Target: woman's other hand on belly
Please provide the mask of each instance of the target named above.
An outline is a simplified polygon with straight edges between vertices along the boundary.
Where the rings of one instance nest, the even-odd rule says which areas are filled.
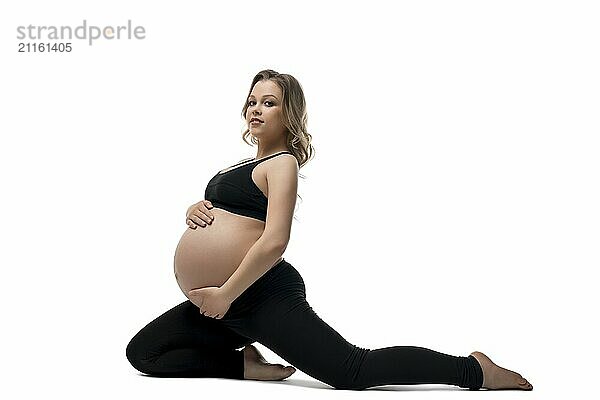
[[[212,203],[207,200],[201,200],[201,201],[189,207],[186,214],[186,224],[192,229],[196,229],[197,226],[205,227],[209,224],[211,224],[214,219],[214,215],[210,212],[209,207],[212,209],[213,207]]]
[[[220,287],[213,286],[211,287],[207,287],[189,290],[188,294],[190,301],[200,309],[200,313],[211,318],[221,319],[231,306],[232,301],[224,295],[224,293]]]

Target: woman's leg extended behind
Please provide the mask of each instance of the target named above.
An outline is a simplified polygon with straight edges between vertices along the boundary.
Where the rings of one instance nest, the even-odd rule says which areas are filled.
[[[483,379],[482,370],[474,357],[458,357],[416,346],[395,346],[371,350],[353,345],[319,317],[306,300],[303,279],[294,267],[285,262],[263,290],[270,292],[266,298],[245,322],[232,324],[232,329],[259,342],[299,369],[312,377],[338,389],[350,389],[359,390],[374,386],[396,384],[423,384],[432,383],[449,384],[476,389],[481,387]]]
[[[255,342],[232,331],[215,319],[200,314],[199,308],[187,300],[164,313],[149,323],[132,338],[126,348],[126,356],[134,368],[143,373],[155,376],[168,377],[219,377],[237,379],[244,379],[244,356],[242,351],[236,349]]]

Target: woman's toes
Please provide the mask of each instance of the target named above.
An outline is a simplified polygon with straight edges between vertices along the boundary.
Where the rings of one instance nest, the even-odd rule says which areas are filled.
[[[525,378],[521,378],[518,380],[518,384],[525,390],[532,390],[533,387],[532,386]]]
[[[290,366],[283,368],[284,372],[285,370],[285,374],[284,378],[286,378],[290,376],[297,371],[296,370],[294,367]]]
[[[285,367],[281,364],[272,364],[269,366],[271,369],[271,373],[272,375],[268,378],[273,379],[284,379],[288,377],[294,373],[295,369],[292,367],[291,371],[288,367]]]
[[[285,368],[287,369],[287,370],[293,374],[295,371],[296,373],[296,369],[294,367],[290,366],[289,366]]]
[[[516,380],[518,387],[523,389],[524,390],[530,390],[533,388],[531,384],[529,383],[527,379],[523,378],[520,374],[513,372],[511,372],[517,375],[517,379]]]

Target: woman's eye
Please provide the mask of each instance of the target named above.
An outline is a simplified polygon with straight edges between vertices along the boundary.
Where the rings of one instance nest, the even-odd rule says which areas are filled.
[[[253,102],[255,101],[252,100],[248,101],[248,105],[253,105],[250,103],[255,103]],[[265,103],[267,103],[271,104],[272,107],[273,103],[274,102],[269,101],[265,101]]]

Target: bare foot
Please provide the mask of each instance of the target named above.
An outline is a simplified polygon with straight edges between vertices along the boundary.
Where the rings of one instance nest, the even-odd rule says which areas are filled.
[[[483,370],[483,383],[482,388],[493,389],[491,390],[505,389],[528,390],[532,390],[533,386],[524,378],[519,374],[513,371],[500,367],[491,361],[491,359],[484,354],[478,351],[475,351],[470,354],[477,359]]]
[[[267,363],[261,353],[252,345],[248,345],[243,348],[244,358],[244,379],[261,380],[282,380],[293,374],[296,370],[292,366],[285,367],[281,364],[273,364]]]

